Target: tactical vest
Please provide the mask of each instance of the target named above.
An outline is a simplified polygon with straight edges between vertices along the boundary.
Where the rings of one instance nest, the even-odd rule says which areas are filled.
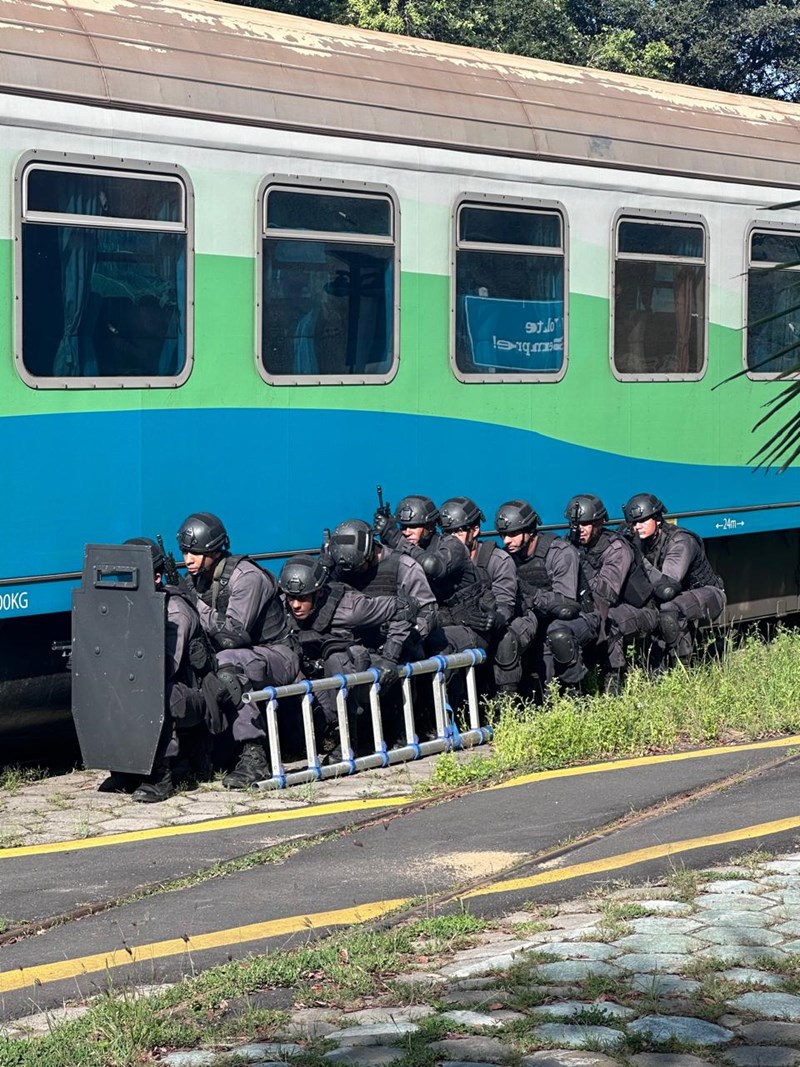
[[[440,625],[471,625],[470,619],[480,615],[483,596],[493,597],[490,591],[485,590],[477,568],[468,556],[462,568],[453,573],[449,573],[438,579],[430,579],[430,585],[439,606],[438,619]],[[436,534],[429,544],[428,549],[441,539]]]
[[[288,623],[291,642],[297,649],[304,665],[324,658],[332,652],[346,649],[354,641],[352,631],[337,628],[336,634],[332,635],[330,631],[339,604],[344,596],[346,588],[342,583],[332,582],[319,593],[318,607],[306,620],[299,620],[290,615]]]
[[[545,559],[554,541],[558,539],[554,533],[539,533],[533,554],[517,565],[517,574],[522,594],[531,594],[540,589],[552,591],[552,580],[545,565]],[[514,556],[515,562],[519,556]]]
[[[675,527],[671,524],[664,524],[661,528],[662,535],[658,540],[651,560],[651,553],[646,553],[648,560],[660,571],[672,539],[679,530],[692,538],[698,546],[700,551],[691,562],[688,570],[683,580],[683,587],[690,590],[708,586],[723,588],[723,581],[713,570],[707,558],[703,542],[699,535],[688,529]]]
[[[234,556],[226,556],[220,577],[212,580],[210,588],[198,597],[215,612],[215,625],[223,630],[231,593],[229,585],[233,572],[242,561],[249,561],[266,576],[272,594],[265,608],[256,620],[249,635],[252,645],[265,645],[276,642],[286,635],[287,630],[284,609],[277,592],[277,584],[272,574],[262,569],[246,555]]]
[[[590,549],[579,547],[580,561],[579,598],[583,611],[593,610],[595,605],[591,590],[592,584],[602,567],[603,557],[607,549],[616,541],[625,540],[616,534],[603,529],[598,539]],[[653,587],[647,575],[641,554],[632,546],[633,560],[619,595],[619,602],[628,604],[635,607],[643,607],[653,598]]]
[[[370,597],[383,596],[398,596],[399,572],[401,555],[398,551],[383,556],[379,562],[366,570],[347,572],[345,584]]]
[[[492,585],[491,576],[489,570],[489,562],[495,550],[496,546],[491,540],[479,543],[475,556],[472,561],[477,571],[484,589],[491,589]]]

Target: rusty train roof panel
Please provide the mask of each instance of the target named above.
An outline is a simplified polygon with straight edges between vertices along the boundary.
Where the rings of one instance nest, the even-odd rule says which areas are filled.
[[[793,105],[382,34],[209,0],[0,0],[0,74],[3,92],[250,125],[312,131],[529,158],[550,159],[788,186],[800,184],[800,107]]]

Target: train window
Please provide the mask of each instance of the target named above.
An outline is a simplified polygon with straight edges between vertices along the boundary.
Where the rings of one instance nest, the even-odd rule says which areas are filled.
[[[768,230],[755,230],[751,233],[747,290],[747,320],[746,365],[751,377],[768,378],[796,372],[800,363],[800,233]]]
[[[563,216],[560,210],[538,208],[514,202],[464,202],[457,207],[456,221],[454,317],[454,371],[460,379],[470,381],[559,381],[565,372],[566,273],[565,230]]]
[[[270,384],[341,384],[386,382],[395,374],[397,363],[397,276],[396,203],[388,193],[288,184],[281,178],[280,184],[267,184],[264,195],[261,251],[260,338],[259,372]]]
[[[701,377],[705,366],[706,310],[706,232],[701,224],[646,218],[621,218],[617,223],[614,289],[612,368],[619,378],[694,379]]]
[[[20,198],[21,237],[18,267],[21,297],[18,321],[18,366],[22,377],[31,386],[64,388],[177,386],[187,378],[191,368],[187,335],[191,266],[188,261],[189,205],[188,183],[183,175],[143,173],[119,167],[67,165],[62,162],[45,162],[40,155],[21,164]]]

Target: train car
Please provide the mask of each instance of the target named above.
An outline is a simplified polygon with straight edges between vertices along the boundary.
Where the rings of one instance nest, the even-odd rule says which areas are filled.
[[[732,618],[779,614],[798,609],[798,471],[753,473],[748,459],[768,434],[750,432],[792,366],[800,256],[800,107],[330,25],[208,0],[0,0],[0,422],[5,531],[0,578],[0,722],[65,692],[60,641],[68,640],[70,597],[86,544],[163,533],[168,544],[186,513],[208,509],[225,517],[237,552],[285,551],[319,544],[323,527],[374,511],[377,482],[391,501],[411,491],[443,498],[468,492],[491,517],[506,498],[528,497],[548,524],[562,521],[565,502],[575,492],[598,492],[615,515],[633,492],[654,491],[704,538],[728,585]]]

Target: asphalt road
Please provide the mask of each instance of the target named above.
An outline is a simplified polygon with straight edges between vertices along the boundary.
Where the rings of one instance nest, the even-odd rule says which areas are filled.
[[[168,981],[228,959],[298,943],[320,932],[362,921],[382,921],[401,903],[424,896],[426,909],[463,905],[486,916],[506,913],[531,900],[545,902],[566,899],[617,877],[635,881],[663,874],[673,864],[703,867],[760,846],[776,849],[789,843],[800,829],[795,739],[780,746],[753,745],[642,759],[528,776],[503,785],[433,800],[355,812],[324,805],[301,813],[287,811],[267,822],[227,820],[217,829],[147,832],[114,844],[101,839],[0,852],[1,913],[45,925],[44,931],[0,944],[0,1016],[9,1018],[107,988],[109,983]],[[213,877],[202,877],[222,860],[233,860],[291,840],[299,847],[290,856]],[[105,909],[79,918],[74,911],[88,904]],[[170,885],[194,874],[187,885]]]

